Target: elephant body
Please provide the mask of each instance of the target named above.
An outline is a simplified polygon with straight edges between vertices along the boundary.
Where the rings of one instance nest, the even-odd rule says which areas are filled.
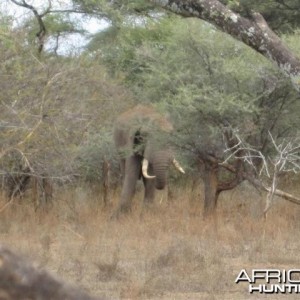
[[[136,107],[120,115],[115,122],[114,133],[114,139],[116,147],[120,156],[121,169],[123,180],[123,184],[118,211],[125,212],[131,210],[131,202],[135,192],[136,183],[138,179],[142,179],[144,184],[145,191],[144,196],[144,203],[149,203],[153,202],[155,194],[155,189],[162,189],[166,186],[168,169],[174,158],[173,152],[166,141],[167,141],[166,135],[170,134],[173,129],[172,124],[164,117],[156,111],[153,107],[141,105],[137,105]]]

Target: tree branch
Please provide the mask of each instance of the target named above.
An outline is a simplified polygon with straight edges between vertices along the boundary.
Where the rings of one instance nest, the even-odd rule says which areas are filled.
[[[245,18],[234,12],[217,0],[148,0],[151,2],[175,13],[187,17],[196,17],[211,23],[215,25],[225,32],[246,44],[261,54],[277,64],[277,65],[291,80],[295,88],[300,92],[300,60],[281,40],[269,27],[260,14],[256,13],[252,13],[252,20]]]
[[[34,15],[38,22],[39,26],[39,30],[36,34],[37,37],[39,42],[38,53],[41,53],[43,50],[44,46],[44,42],[47,31],[47,30],[43,21],[43,17],[50,12],[51,8],[51,2],[52,1],[48,0],[48,6],[46,10],[42,13],[40,14],[35,7],[29,4],[24,0],[21,2],[14,0],[9,0],[12,2],[17,5],[28,9],[32,11]]]
[[[267,187],[260,181],[246,172],[242,172],[242,174],[243,178],[249,182],[254,186],[259,189],[265,191],[269,193],[271,192],[271,188]],[[278,189],[275,189],[274,194],[275,195],[293,203],[300,205],[300,198],[293,195],[285,192]],[[226,163],[221,163],[220,166],[235,174],[237,171],[235,167],[230,164]]]

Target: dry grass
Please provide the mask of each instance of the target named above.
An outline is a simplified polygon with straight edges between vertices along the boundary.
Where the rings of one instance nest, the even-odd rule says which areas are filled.
[[[260,196],[245,185],[238,190],[222,194],[220,200],[216,217],[209,220],[202,220],[202,205],[188,189],[176,192],[176,198],[168,202],[165,193],[160,193],[154,206],[149,211],[143,211],[139,203],[140,194],[136,196],[133,213],[112,222],[109,218],[113,208],[104,209],[100,203],[101,195],[96,196],[81,188],[75,190],[62,192],[56,197],[54,205],[49,212],[35,212],[29,200],[18,201],[1,213],[0,224],[0,241],[14,249],[24,254],[59,276],[84,288],[92,294],[110,299],[259,299],[257,294],[252,296],[248,294],[246,285],[233,283],[241,269],[263,268],[267,267],[283,269],[299,267],[300,263],[298,252],[300,242],[297,238],[300,227],[300,208],[283,200],[278,201],[265,221],[261,216],[264,204]],[[294,295],[284,296],[292,300]]]

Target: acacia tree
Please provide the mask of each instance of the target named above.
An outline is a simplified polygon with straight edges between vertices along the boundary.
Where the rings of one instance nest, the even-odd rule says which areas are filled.
[[[28,41],[32,44],[37,44],[38,55],[42,55],[46,47],[47,52],[54,52],[57,56],[60,45],[60,40],[65,38],[73,34],[83,34],[87,33],[82,28],[79,22],[69,17],[73,14],[83,14],[83,12],[72,7],[68,6],[67,8],[61,7],[62,5],[58,0],[48,0],[47,2],[34,5],[31,1],[23,0],[5,0],[30,12],[29,17],[23,17],[21,20],[22,25],[20,27],[26,28]]]
[[[291,80],[295,88],[300,91],[300,60],[282,41],[269,26],[261,13],[251,10],[260,7],[256,2],[250,6],[241,1],[241,6],[239,1],[197,0],[191,0],[187,1],[177,0],[121,1],[116,0],[112,1],[99,0],[91,2],[80,0],[73,0],[73,7],[65,10],[56,10],[52,9],[52,0],[48,1],[49,5],[40,14],[37,9],[24,0],[9,0],[18,5],[22,6],[32,11],[39,25],[39,29],[36,34],[39,42],[39,51],[42,51],[47,30],[44,20],[45,15],[56,13],[79,13],[97,17],[108,20],[118,27],[122,26],[128,20],[128,16],[132,16],[147,15],[149,11],[153,10],[153,5],[157,5],[182,16],[187,17],[195,17],[209,22],[215,25],[222,30],[246,44],[275,63]],[[294,12],[299,7],[292,1],[279,1],[273,0],[291,11],[294,18],[286,18],[287,21],[297,26],[297,16]],[[237,12],[246,12],[243,16]],[[58,32],[56,38],[60,37]]]
[[[270,28],[264,19],[262,15],[256,12],[252,11],[249,18],[246,18],[233,11],[219,1],[215,0],[191,0],[187,1],[179,0],[149,0],[150,2],[158,5],[184,17],[195,17],[209,22],[215,25],[222,30],[241,41],[272,61],[276,63],[279,68],[290,78],[295,88],[300,92],[300,60],[282,41]]]
[[[205,187],[204,210],[206,215],[214,212],[220,193],[235,187],[244,180],[255,176],[242,160],[233,158],[225,164],[219,164],[224,160],[225,140],[227,145],[236,145],[231,132],[238,129],[245,140],[265,154],[270,151],[269,130],[276,139],[292,132],[298,128],[298,115],[299,109],[297,93],[283,75],[265,59],[247,47],[218,31],[212,26],[204,22],[176,17],[170,17],[158,22],[150,22],[143,27],[137,26],[129,26],[118,31],[113,42],[119,45],[111,51],[108,43],[98,44],[98,52],[94,43],[93,48],[95,58],[99,54],[101,58],[117,76],[121,76],[140,101],[154,103],[161,109],[167,111],[173,115],[178,133],[173,140],[174,145],[183,152],[191,169],[196,173],[201,169]]]
[[[181,19],[168,23],[169,14],[151,14],[157,4],[186,17],[196,17],[212,23],[273,61],[292,79],[295,87],[299,90],[299,60],[282,42],[258,13],[254,13],[249,9],[240,9],[237,1],[198,1],[194,0],[184,1],[175,0],[171,1],[114,1],[98,0],[92,1],[74,0],[74,10],[109,20],[113,26],[102,32],[89,45],[87,52],[94,59],[99,58],[106,63],[113,75],[124,80],[142,102],[154,102],[172,112],[181,128],[181,134],[176,138],[180,145],[186,145],[181,149],[191,153],[192,160],[204,164],[205,200],[205,212],[214,212],[219,194],[224,190],[232,188],[245,179],[246,169],[239,159],[223,165],[218,164],[223,160],[221,140],[222,134],[228,144],[233,143],[230,130],[240,128],[247,141],[254,141],[254,145],[262,151],[267,151],[266,132],[271,131],[275,139],[297,126],[297,122],[291,126],[292,121],[298,119],[292,114],[299,111],[295,104],[297,96],[290,91],[290,87],[284,79],[271,68],[262,57],[251,55],[238,43],[226,38],[226,42],[231,45],[217,44],[224,39],[210,24],[199,22],[194,27],[192,35],[188,32],[182,32],[176,24]],[[195,38],[198,33],[200,39],[208,30],[209,36],[201,42]],[[223,174],[225,170],[233,171],[233,176]],[[284,114],[293,104],[293,110],[286,115]],[[178,31],[182,36],[174,35],[174,31]],[[179,23],[184,27],[188,23]],[[157,30],[157,24],[163,25]],[[250,127],[252,132],[246,132]]]

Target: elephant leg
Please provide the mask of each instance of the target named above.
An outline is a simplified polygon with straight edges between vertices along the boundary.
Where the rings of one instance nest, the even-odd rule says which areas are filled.
[[[130,211],[132,199],[135,193],[136,185],[138,179],[140,174],[141,164],[141,158],[140,158],[136,156],[130,156],[130,157],[126,159],[125,166],[125,173],[122,190],[121,195],[119,210],[121,212],[126,212]]]
[[[144,204],[149,204],[153,203],[154,198],[155,194],[155,179],[147,179],[143,177],[143,181],[145,189],[144,198]]]

